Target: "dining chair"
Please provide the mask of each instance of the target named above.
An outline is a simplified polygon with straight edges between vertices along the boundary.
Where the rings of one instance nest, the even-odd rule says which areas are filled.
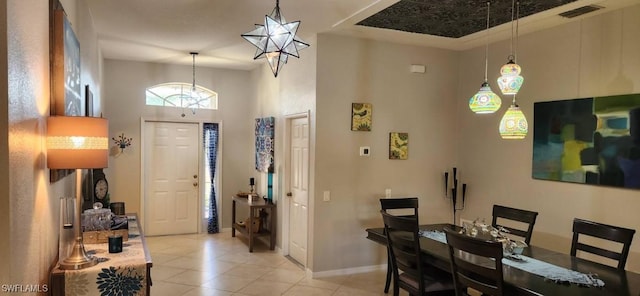
[[[570,255],[575,257],[578,250],[601,256],[618,261],[617,269],[624,270],[635,230],[595,222],[581,219],[575,218],[573,222],[573,237],[571,247]],[[579,241],[579,236],[583,235],[594,237],[605,240],[613,241],[622,244],[622,250],[618,252],[613,251],[590,245]]]
[[[393,295],[398,296],[400,288],[415,296],[421,295],[455,295],[454,287],[452,279],[450,275],[436,272],[431,273],[428,269],[436,269],[424,263],[422,259],[420,243],[419,229],[417,216],[404,217],[392,215],[381,209],[387,240],[388,249],[391,260],[393,275]]]
[[[494,205],[493,210],[492,227],[501,227],[509,231],[510,234],[523,238],[525,243],[529,245],[538,213],[537,212],[519,209],[498,205]],[[519,229],[512,226],[507,226],[501,223],[502,219],[515,221],[526,224],[526,230]],[[497,221],[499,217],[501,220]]]
[[[445,231],[451,264],[451,270],[457,296],[467,295],[466,289],[471,288],[480,292],[484,295],[500,296],[504,294],[504,285],[502,264],[503,252],[502,243],[498,241],[494,241],[484,240],[458,233],[454,230],[445,227]]]
[[[407,197],[405,198],[384,198],[380,199],[381,210],[388,214],[388,210],[413,210],[413,215],[401,215],[405,217],[412,216],[418,216],[418,197]],[[388,252],[388,259],[386,279],[384,291],[385,293],[389,292],[390,285],[393,273],[392,270],[391,258]]]

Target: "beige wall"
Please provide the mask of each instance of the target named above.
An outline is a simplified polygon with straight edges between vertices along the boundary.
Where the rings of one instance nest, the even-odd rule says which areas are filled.
[[[141,213],[141,159],[142,153],[141,144],[141,119],[180,122],[221,122],[221,152],[222,192],[218,192],[222,200],[222,227],[230,228],[231,206],[231,196],[240,190],[248,190],[248,179],[253,171],[253,123],[252,107],[255,101],[251,94],[250,72],[246,71],[230,70],[196,67],[196,83],[218,93],[219,107],[218,111],[206,110],[198,110],[194,116],[190,110],[185,110],[186,117],[181,117],[183,109],[145,106],[145,88],[157,84],[171,82],[189,82],[193,79],[191,66],[186,66],[113,60],[107,59],[104,64],[104,75],[105,117],[109,119],[111,137],[124,133],[128,137],[133,137],[133,143],[124,153],[110,156],[109,167],[105,171],[110,187],[111,201],[124,201],[127,212]]]
[[[455,160],[457,121],[454,115],[456,111],[456,97],[458,54],[450,51],[399,45],[331,35],[320,35],[318,39],[316,146],[314,226],[312,230],[314,237],[313,272],[354,272],[353,268],[379,264],[386,259],[384,249],[365,239],[364,228],[381,226],[379,198],[384,197],[386,188],[391,188],[393,196],[417,196],[420,200],[421,223],[452,221],[448,202],[443,195],[442,172],[456,165]],[[371,132],[350,131],[352,102],[368,102],[373,104],[373,123]],[[389,132],[409,132],[409,160],[388,160]],[[410,64],[426,65],[427,73],[419,74],[410,72]],[[359,146],[371,146],[371,157],[358,157]],[[323,191],[330,191],[331,201],[323,202]]]
[[[301,51],[299,59],[291,58],[287,64],[280,71],[276,79],[270,69],[266,66],[266,62],[256,70],[252,71],[252,80],[256,86],[252,95],[258,100],[255,109],[256,117],[274,116],[276,120],[275,127],[275,157],[273,182],[274,186],[274,199],[277,204],[278,229],[276,233],[277,237],[277,245],[281,248],[289,242],[283,241],[283,232],[289,230],[282,228],[285,214],[284,208],[288,205],[285,195],[287,191],[285,176],[286,162],[285,135],[287,118],[304,114],[309,114],[309,126],[311,138],[309,155],[310,175],[310,180],[313,180],[315,161],[314,139],[315,129],[316,73],[316,59],[317,51],[316,40],[310,39],[312,46]],[[266,193],[266,174],[254,170],[253,174],[258,176],[258,191]],[[309,244],[307,267],[313,266],[312,256],[313,248]],[[309,197],[310,201],[309,209],[313,209],[313,183],[310,183]],[[313,231],[309,231],[309,241],[313,241]],[[313,212],[309,211],[311,222],[313,217]],[[312,229],[312,222],[309,229]]]
[[[6,65],[8,80],[4,97],[9,99],[3,104],[2,112],[3,124],[8,132],[8,145],[1,150],[3,157],[8,163],[0,162],[9,169],[2,170],[5,177],[1,179],[7,183],[7,194],[0,195],[4,209],[10,212],[2,217],[9,223],[3,223],[2,233],[6,235],[0,252],[7,255],[2,259],[3,283],[30,284],[48,284],[48,271],[55,264],[59,249],[59,238],[65,246],[72,237],[71,231],[60,232],[59,210],[59,197],[74,195],[74,175],[53,184],[49,184],[49,171],[46,166],[46,149],[45,145],[46,119],[49,113],[50,94],[49,71],[49,10],[47,1],[26,0],[28,1],[8,1],[2,4],[6,9],[6,41]],[[98,53],[88,53],[97,50],[97,42],[91,20],[86,17],[78,19],[70,14],[69,18],[83,50],[88,54],[81,57],[83,82],[99,77],[98,63],[95,59]],[[82,4],[72,0],[63,1],[64,8],[88,16],[88,9]],[[10,271],[10,279],[5,281],[5,270]]]
[[[8,133],[9,129],[8,120],[8,75],[7,71],[0,71],[0,233],[5,234],[10,233],[11,227],[10,195],[9,180],[9,152]],[[9,264],[11,256],[11,245],[8,239],[0,240],[0,262],[4,267]],[[0,43],[0,69],[8,69],[8,59],[7,55],[8,47],[7,41]],[[7,268],[0,268],[0,282],[6,283],[10,281],[10,270]],[[8,22],[0,22],[0,40],[8,40],[7,28]],[[7,1],[0,3],[0,19],[7,20]]]
[[[640,216],[636,214],[640,206],[640,191],[537,180],[531,178],[533,123],[533,102],[633,93],[640,93],[640,40],[636,37],[640,22],[640,5],[622,10],[618,10],[551,29],[523,36],[519,38],[518,62],[523,68],[524,84],[518,96],[518,102],[528,119],[530,126],[529,134],[524,141],[501,140],[498,133],[499,121],[509,101],[503,96],[503,107],[497,115],[473,115],[464,101],[476,92],[483,78],[484,47],[462,53],[460,57],[459,86],[457,116],[461,126],[458,143],[473,150],[461,149],[457,153],[465,182],[469,182],[468,209],[461,214],[463,218],[491,217],[491,204],[499,204],[538,211],[539,215],[532,240],[533,244],[569,253],[572,219],[577,217],[635,229],[640,228]],[[505,63],[509,48],[508,41],[491,45],[489,76],[495,91],[500,92],[495,83],[501,63]],[[628,261],[627,269],[640,272],[640,243],[636,236],[632,248],[632,254]]]

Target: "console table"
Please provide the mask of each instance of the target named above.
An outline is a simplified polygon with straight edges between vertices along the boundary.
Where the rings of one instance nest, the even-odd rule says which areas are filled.
[[[108,243],[94,244],[84,244],[85,250],[91,255],[99,259],[99,263],[94,266],[79,270],[61,270],[58,265],[52,270],[50,281],[51,295],[101,295],[101,289],[106,293],[110,291],[117,294],[118,289],[127,289],[125,295],[149,295],[151,283],[150,270],[152,266],[152,260],[141,228],[138,223],[137,214],[127,214],[128,220],[128,240],[123,243],[123,251],[119,253],[108,253]],[[126,282],[131,284],[123,288],[120,284],[124,278],[127,278]]]
[[[235,237],[236,231],[242,233],[248,237],[248,242],[249,252],[253,252],[254,241],[258,237],[269,237],[270,250],[275,250],[275,244],[276,235],[275,230],[276,226],[275,211],[275,204],[268,202],[261,198],[253,200],[248,200],[252,197],[242,197],[235,195],[237,196],[233,196],[232,211],[232,237]],[[252,224],[250,219],[248,225],[240,225],[236,219],[236,212],[237,204],[249,208],[249,217],[257,217],[262,218],[258,216],[258,211],[267,210],[269,211],[268,215],[270,215],[268,228],[264,225],[266,221],[260,221],[260,226],[257,232],[252,231]]]

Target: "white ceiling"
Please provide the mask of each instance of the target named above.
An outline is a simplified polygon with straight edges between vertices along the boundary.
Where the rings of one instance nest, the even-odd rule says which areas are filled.
[[[114,59],[192,65],[191,51],[199,52],[195,64],[202,66],[249,70],[264,62],[264,60],[253,61],[255,48],[240,35],[253,29],[254,25],[263,23],[265,15],[269,14],[275,6],[275,0],[87,0],[99,39],[99,45],[105,58]],[[431,46],[457,50],[463,50],[483,45],[486,34],[481,32],[456,39],[359,26],[356,23],[395,3],[400,0],[282,0],[280,4],[281,14],[289,21],[301,20],[301,24],[297,35],[307,42],[319,33],[325,32],[421,46]],[[590,4],[602,5],[606,8],[586,15],[587,17],[619,8],[640,3],[640,0],[580,0],[576,2],[520,19],[520,35],[580,19],[565,19],[556,14]],[[491,41],[508,39],[511,33],[510,26],[505,24],[490,29]],[[306,58],[303,50],[300,58]]]

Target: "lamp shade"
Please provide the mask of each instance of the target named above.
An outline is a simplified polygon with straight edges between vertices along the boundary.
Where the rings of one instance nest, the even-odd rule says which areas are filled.
[[[512,60],[514,59],[510,59],[506,64],[502,66],[500,70],[501,76],[496,80],[503,95],[513,95],[517,94],[523,83],[524,79],[520,74],[521,72],[521,67]]]
[[[528,130],[528,124],[526,118],[523,113],[518,106],[519,105],[512,104],[505,113],[500,122],[499,131],[502,139],[523,139],[526,137]]]
[[[493,92],[490,87],[486,80],[482,85],[479,91],[474,96],[470,98],[469,103],[469,108],[475,113],[480,114],[493,113],[498,110],[501,106],[501,101],[500,97]]]
[[[47,166],[51,169],[75,169],[98,168],[104,168],[108,166],[108,120],[103,118],[89,117],[63,116],[52,116],[47,119]]]

